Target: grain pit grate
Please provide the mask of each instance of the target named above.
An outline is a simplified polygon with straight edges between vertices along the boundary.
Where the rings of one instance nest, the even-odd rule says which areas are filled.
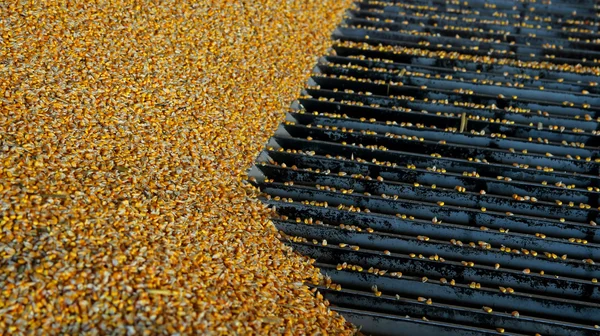
[[[330,302],[332,307],[368,334],[483,335],[491,334],[530,335],[600,335],[600,266],[599,206],[600,164],[598,127],[600,106],[599,72],[600,48],[598,5],[590,1],[403,1],[364,1],[355,3],[333,35],[334,43],[329,55],[320,58],[311,79],[251,171],[251,178],[264,194],[264,202],[278,210],[274,222],[284,238],[297,252],[314,258],[328,282],[313,287]]]

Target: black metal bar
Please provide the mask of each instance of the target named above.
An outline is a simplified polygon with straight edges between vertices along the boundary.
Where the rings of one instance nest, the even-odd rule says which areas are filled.
[[[513,70],[519,68],[509,62],[503,62],[494,64],[490,64],[479,61],[470,62],[459,59],[449,59],[426,55],[427,54],[399,53],[390,53],[376,49],[378,48],[364,49],[348,47],[338,43],[334,43],[333,47],[336,55],[347,56],[362,56],[381,59],[390,60],[397,62],[415,62],[419,64],[428,65],[446,66],[450,68],[455,67],[484,71],[488,69],[500,70],[501,71]],[[592,73],[579,73],[564,71],[560,71],[550,68],[539,71],[543,74],[548,73],[561,74],[566,79],[582,78],[597,82],[597,76]],[[518,62],[513,63],[518,64]]]
[[[486,211],[505,212],[511,211],[516,215],[522,215],[539,216],[556,219],[562,218],[572,221],[578,221],[584,218],[597,216],[598,209],[588,210],[576,208],[563,209],[554,203],[524,202],[515,201],[508,197],[496,197],[492,194],[481,195],[477,192],[465,192],[457,193],[454,187],[448,188],[436,186],[434,190],[429,186],[415,186],[411,183],[396,182],[386,180],[378,181],[374,175],[372,180],[358,179],[347,175],[339,176],[337,171],[332,171],[333,174],[318,173],[310,171],[293,170],[289,168],[283,168],[276,166],[266,165],[258,168],[264,173],[281,181],[295,181],[296,184],[321,185],[352,190],[358,194],[366,192],[376,195],[394,196],[405,200],[417,200],[426,199],[430,202],[451,202],[453,205],[477,209],[485,208]]]
[[[330,153],[335,153],[342,158],[326,157],[327,154],[309,156],[284,152],[272,151],[265,152],[275,161],[286,164],[291,167],[295,165],[307,169],[320,169],[324,171],[328,170],[334,172],[341,171],[351,174],[359,174],[373,177],[382,176],[385,180],[432,185],[453,189],[459,184],[471,191],[479,192],[485,190],[486,194],[512,197],[514,193],[530,195],[549,203],[555,203],[555,200],[561,200],[587,203],[596,205],[594,194],[584,188],[592,185],[593,181],[582,179],[570,179],[566,176],[560,180],[568,184],[572,183],[579,186],[579,188],[567,189],[556,187],[554,178],[562,178],[564,176],[547,176],[546,185],[534,180],[527,182],[528,175],[523,176],[520,172],[516,171],[512,174],[509,170],[501,172],[506,176],[514,178],[520,177],[519,181],[514,180],[508,181],[498,181],[494,170],[484,171],[478,167],[471,167],[471,171],[476,170],[480,177],[463,175],[457,171],[452,171],[444,166],[438,166],[446,169],[445,174],[421,168],[413,169],[401,166],[390,166],[369,162],[358,162],[350,157],[367,159],[360,154],[367,154],[369,150],[361,152],[357,151],[349,157],[344,157],[339,154],[345,154],[342,150]],[[436,166],[435,162],[427,167]],[[486,195],[481,195],[483,199]]]
[[[431,305],[411,299],[383,294],[380,298],[371,293],[347,289],[339,291],[322,287],[316,287],[321,294],[334,305],[333,309],[337,311],[344,311],[354,309],[363,309],[367,306],[376,318],[378,313],[389,314],[398,316],[416,318],[424,317],[436,321],[468,325],[483,328],[502,328],[513,329],[531,335],[538,333],[548,335],[581,336],[594,335],[598,332],[592,327],[584,325],[527,316],[519,313],[519,317],[512,316],[511,312],[502,311],[491,314],[479,309],[433,302]]]
[[[339,76],[345,75],[360,78],[368,78],[372,80],[383,80],[387,82],[403,83],[403,85],[422,86],[432,89],[438,88],[445,90],[455,89],[472,90],[474,95],[482,95],[497,96],[499,84],[496,83],[506,83],[502,88],[503,94],[514,96],[518,96],[520,101],[554,102],[556,104],[560,104],[568,99],[571,102],[578,104],[593,104],[590,106],[598,106],[599,101],[596,86],[593,86],[591,92],[586,95],[581,93],[582,89],[577,92],[567,91],[563,91],[548,89],[540,90],[540,86],[536,87],[518,87],[515,85],[508,86],[506,80],[482,83],[465,82],[464,78],[460,77],[453,79],[419,76],[412,76],[413,72],[409,71],[404,73],[387,73],[380,71],[374,71],[331,66],[324,64],[317,66],[322,73],[331,74]]]
[[[470,328],[463,325],[457,325],[396,316],[389,314],[375,314],[369,311],[361,311],[353,309],[339,308],[334,309],[341,313],[349,321],[362,327],[361,330],[370,335],[415,335],[434,336],[438,335],[459,336],[498,335],[498,333],[494,330],[478,328]],[[516,334],[506,334],[509,335],[518,335]]]
[[[445,142],[449,144],[477,146],[486,146],[506,150],[512,149],[519,151],[527,150],[533,153],[550,153],[557,155],[576,157],[597,157],[599,153],[598,148],[582,148],[555,142],[534,142],[524,138],[503,137],[492,133],[487,136],[476,135],[467,133],[449,132],[434,125],[425,126],[422,119],[419,126],[413,126],[387,125],[388,121],[377,121],[365,123],[355,118],[337,118],[326,116],[303,113],[292,113],[291,116],[304,126],[312,126],[317,125],[351,129],[355,131],[371,131],[388,136],[413,137],[422,138],[428,141]],[[470,128],[478,132],[485,129],[484,127],[477,127],[477,123],[471,123]]]
[[[463,237],[465,246],[469,243],[482,241],[491,244],[508,245],[512,248],[523,248],[534,251],[552,251],[561,255],[565,254],[579,259],[592,258],[598,258],[598,248],[596,244],[587,245],[571,243],[564,239],[548,238],[540,238],[533,235],[525,234],[513,231],[505,232],[489,229],[484,231],[479,228],[475,228],[452,223],[438,222],[434,224],[431,220],[413,219],[404,219],[394,216],[376,213],[355,213],[330,207],[326,208],[302,204],[270,200],[265,200],[266,203],[276,208],[279,214],[287,216],[292,219],[301,218],[311,218],[321,220],[326,223],[352,225],[365,229],[370,228],[377,232],[390,233],[413,236],[424,235],[435,239],[449,241],[458,237]]]
[[[484,288],[477,289],[471,288],[467,285],[449,285],[431,281],[422,282],[421,277],[404,276],[399,278],[380,276],[369,273],[338,270],[334,267],[324,269],[324,265],[319,265],[322,271],[331,277],[332,281],[342,285],[342,287],[357,288],[368,290],[375,284],[380,291],[393,295],[398,293],[402,296],[410,295],[414,298],[423,297],[433,298],[441,303],[458,301],[462,304],[474,307],[487,306],[497,310],[518,310],[532,316],[545,316],[555,319],[569,322],[586,323],[597,318],[600,313],[600,305],[596,304],[532,294],[523,295],[516,293],[507,295],[496,290]]]
[[[441,278],[446,278],[448,282],[453,279],[458,283],[467,286],[472,282],[478,282],[490,288],[496,287],[514,288],[516,293],[544,295],[561,298],[568,298],[585,302],[600,302],[600,289],[597,284],[587,281],[572,278],[541,275],[537,273],[524,274],[520,271],[483,266],[477,267],[469,267],[459,263],[443,262],[431,260],[427,257],[422,258],[399,254],[387,255],[379,251],[363,249],[356,251],[349,248],[341,248],[337,246],[303,243],[289,243],[297,252],[307,255],[321,263],[327,263],[331,264],[347,262],[348,264],[359,265],[366,269],[373,267],[391,272],[398,272],[415,277],[426,276],[437,281]]]
[[[307,225],[290,222],[276,221],[275,224],[280,231],[293,236],[300,236],[309,239],[324,239],[333,244],[345,243],[359,246],[365,248],[382,251],[387,250],[391,253],[409,255],[410,253],[428,255],[439,255],[449,262],[461,263],[461,261],[474,262],[476,266],[481,265],[492,267],[497,263],[505,267],[521,271],[529,268],[538,272],[542,270],[551,275],[591,279],[595,277],[600,277],[600,269],[579,263],[549,259],[542,256],[534,257],[530,255],[507,253],[501,252],[498,248],[489,250],[477,248],[455,246],[447,242],[437,240],[421,241],[414,237],[402,236],[393,234],[379,233],[357,232],[342,229],[338,227],[319,225]]]
[[[298,149],[308,151],[314,151],[324,155],[333,153],[347,157],[356,156],[368,161],[376,160],[384,162],[391,162],[402,165],[413,164],[425,171],[425,167],[440,167],[460,175],[464,172],[477,171],[481,176],[490,177],[505,176],[521,182],[526,181],[541,183],[545,181],[551,184],[561,181],[571,184],[577,184],[580,189],[576,189],[577,195],[585,195],[588,191],[584,188],[590,186],[598,186],[600,181],[596,176],[585,174],[570,174],[559,171],[548,172],[541,170],[525,169],[501,163],[469,161],[465,158],[444,157],[440,158],[422,154],[403,151],[387,151],[371,149],[352,145],[344,145],[335,142],[317,141],[308,141],[302,138],[292,139],[288,137],[277,136],[273,138],[282,148]],[[561,192],[550,196],[562,200],[559,195],[563,193],[574,196],[575,190],[560,188]],[[508,181],[504,179],[501,183],[512,184],[512,180]],[[547,192],[552,193],[551,186]],[[593,196],[589,193],[588,199]]]
[[[442,12],[451,13],[455,15],[459,14],[463,17],[476,17],[493,19],[496,18],[495,14],[497,11],[495,9],[487,8],[472,10],[467,9],[461,13],[458,6],[450,4],[440,4],[428,9],[424,6],[418,7],[413,4],[403,4],[397,3],[394,5],[391,3],[387,4],[381,3],[374,4],[360,1],[356,3],[360,9],[365,9],[374,8],[381,9],[387,13],[397,13],[401,12],[413,13],[417,13],[425,11],[425,15],[429,12],[437,13]],[[561,6],[557,6],[557,12],[555,12],[544,16],[550,18],[554,21],[558,21],[560,19],[564,19],[564,16],[569,14],[568,7],[562,8]],[[598,21],[594,17],[585,15],[596,11],[590,10],[579,15],[576,13],[570,17],[575,20],[585,20],[594,22]],[[511,7],[510,9],[505,9],[500,12],[506,14],[512,18],[515,18],[514,15],[520,15],[522,11],[516,10]]]
[[[486,212],[449,205],[440,206],[435,203],[421,202],[399,199],[386,199],[381,197],[338,193],[297,186],[288,186],[277,184],[259,184],[262,191],[275,196],[288,197],[298,200],[313,200],[321,202],[329,202],[332,206],[343,205],[352,205],[362,208],[366,208],[372,211],[393,215],[400,214],[412,215],[418,218],[433,218],[478,227],[483,226],[495,228],[501,228],[534,234],[541,231],[546,232],[553,237],[571,238],[570,233],[587,232],[586,239],[591,242],[600,242],[597,226],[587,226],[581,223],[553,220],[525,215],[515,216],[509,214]]]
[[[495,83],[500,82],[511,83],[514,85],[521,84],[528,88],[538,88],[542,87],[551,90],[580,93],[585,89],[591,93],[600,94],[600,87],[591,85],[587,82],[584,82],[585,78],[577,77],[576,80],[564,78],[563,74],[553,73],[545,73],[540,77],[540,72],[532,69],[504,69],[504,71],[494,71],[494,69],[490,69],[484,73],[474,68],[469,69],[449,68],[423,64],[413,63],[393,63],[340,56],[327,56],[322,58],[320,64],[331,64],[340,66],[345,65],[355,65],[370,69],[375,68],[379,70],[384,69],[389,73],[394,74],[398,74],[409,71],[418,72],[434,76],[438,75],[443,78],[447,75],[451,75],[453,79],[465,81],[471,81],[476,80],[480,82],[486,81]]]

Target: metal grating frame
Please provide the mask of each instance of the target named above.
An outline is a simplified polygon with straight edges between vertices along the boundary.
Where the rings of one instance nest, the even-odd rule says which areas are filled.
[[[273,219],[283,237],[297,252],[311,257],[326,276],[326,282],[314,288],[338,311],[368,334],[381,335],[600,335],[600,266],[600,227],[595,225],[599,217],[600,165],[598,124],[600,119],[600,41],[598,5],[591,1],[481,1],[404,0],[400,1],[357,1],[333,35],[334,45],[328,55],[320,59],[307,86],[251,170],[251,180],[264,192],[264,202],[276,208],[278,216]]]

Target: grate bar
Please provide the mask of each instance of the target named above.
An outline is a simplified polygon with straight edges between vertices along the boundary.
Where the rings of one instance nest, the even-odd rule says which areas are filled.
[[[589,281],[584,281],[572,278],[548,276],[542,276],[538,274],[533,274],[526,275],[519,271],[501,268],[495,271],[493,267],[467,267],[458,262],[451,263],[432,261],[428,257],[420,258],[402,254],[386,255],[381,251],[376,251],[364,249],[359,251],[335,247],[304,243],[291,243],[291,245],[300,252],[316,259],[320,263],[344,262],[354,265],[359,265],[367,269],[371,267],[389,271],[389,273],[398,272],[418,278],[425,276],[439,283],[439,279],[444,278],[448,281],[455,280],[457,284],[470,289],[471,282],[481,283],[484,288],[488,288],[490,293],[495,292],[505,295],[499,290],[500,286],[514,289],[516,293],[521,293],[526,296],[530,294],[559,298],[574,298],[584,295],[595,302],[600,298],[597,286],[588,285]],[[327,270],[327,275],[331,276]]]
[[[400,317],[412,316],[412,318],[427,315],[433,320],[485,328],[503,327],[508,325],[515,326],[515,329],[531,335],[539,331],[546,334],[550,331],[555,335],[590,335],[594,330],[587,326],[527,316],[520,314],[518,318],[512,316],[511,312],[499,312],[491,314],[487,313],[480,309],[436,303],[429,305],[413,299],[384,295],[376,298],[372,293],[346,289],[341,292],[323,287],[317,287],[325,298],[339,306],[349,310],[360,309],[365,306],[372,307],[375,312],[380,313],[384,316],[389,315]]]
[[[290,218],[316,218],[335,227],[341,224],[360,227],[363,233],[367,227],[378,233],[389,233],[412,237],[414,239],[421,235],[426,235],[430,238],[449,242],[457,236],[470,238],[464,244],[465,248],[471,248],[469,242],[476,242],[476,248],[481,247],[477,243],[481,241],[496,247],[495,252],[499,250],[498,246],[504,246],[519,250],[519,254],[532,255],[531,251],[551,251],[560,254],[566,254],[575,258],[595,258],[597,254],[597,245],[575,244],[559,238],[542,238],[532,235],[513,231],[505,232],[489,229],[484,231],[473,227],[439,221],[435,223],[422,219],[398,218],[394,216],[376,213],[354,213],[329,207],[326,208],[302,204],[291,204],[279,201],[268,200],[267,203],[277,208],[281,213]],[[523,246],[529,246],[531,253],[527,254],[521,250]],[[513,259],[513,255],[499,256],[508,260]],[[546,256],[542,252],[539,257]]]

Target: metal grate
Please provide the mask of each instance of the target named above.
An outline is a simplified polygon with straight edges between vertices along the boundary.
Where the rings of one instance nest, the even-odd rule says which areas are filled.
[[[278,217],[273,219],[284,238],[296,251],[313,258],[326,276],[326,282],[313,288],[366,334],[477,335],[497,334],[526,335],[600,335],[600,268],[593,260],[600,261],[599,210],[600,164],[598,127],[600,106],[600,37],[597,5],[590,1],[437,1],[357,1],[333,35],[334,45],[328,56],[321,58],[305,90],[258,159],[250,174],[265,196],[263,201],[277,209]]]

